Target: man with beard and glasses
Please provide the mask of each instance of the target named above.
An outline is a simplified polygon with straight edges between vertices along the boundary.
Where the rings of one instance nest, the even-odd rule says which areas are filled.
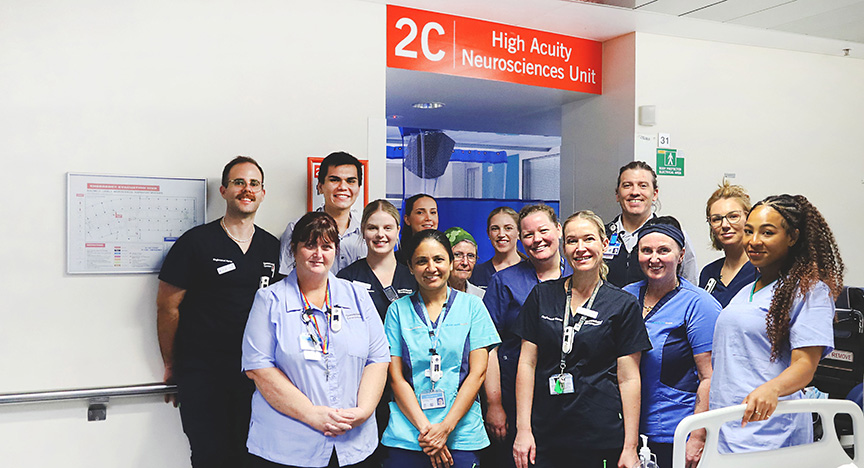
[[[225,216],[218,220],[192,228],[181,236],[167,254],[159,276],[160,281],[157,296],[157,325],[159,342],[164,365],[164,382],[178,385],[178,396],[166,396],[166,402],[179,403],[183,429],[190,441],[192,467],[236,467],[245,465],[247,458],[246,441],[250,418],[250,408],[254,385],[241,370],[241,347],[244,330],[256,291],[278,280],[279,240],[254,224],[255,215],[264,197],[263,170],[253,158],[238,156],[224,167],[219,191],[226,204]]]

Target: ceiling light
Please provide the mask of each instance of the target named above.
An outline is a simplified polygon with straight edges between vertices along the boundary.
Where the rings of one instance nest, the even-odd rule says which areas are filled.
[[[419,109],[436,109],[444,107],[445,104],[441,102],[419,102],[413,104],[412,107]]]

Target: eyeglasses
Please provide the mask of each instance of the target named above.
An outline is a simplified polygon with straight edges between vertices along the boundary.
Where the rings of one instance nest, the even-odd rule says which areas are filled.
[[[228,180],[228,185],[235,188],[244,189],[248,187],[248,190],[254,193],[263,190],[263,184],[259,180],[255,179],[250,179],[247,184],[247,180],[240,178]]]
[[[466,257],[469,262],[476,262],[476,258],[477,258],[476,254],[471,253],[455,252],[454,254],[454,258],[458,261],[464,260],[462,259]]]
[[[743,211],[735,210],[737,211],[732,211],[723,216],[719,215],[713,215],[708,218],[709,223],[713,226],[716,227],[721,225],[725,218],[730,224],[736,224],[742,219],[743,215]]]

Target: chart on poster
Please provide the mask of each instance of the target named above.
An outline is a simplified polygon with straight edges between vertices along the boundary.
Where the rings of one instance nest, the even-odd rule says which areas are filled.
[[[206,221],[206,179],[80,174],[68,173],[67,181],[67,273],[139,273],[158,272],[165,256],[172,245],[187,230]]]

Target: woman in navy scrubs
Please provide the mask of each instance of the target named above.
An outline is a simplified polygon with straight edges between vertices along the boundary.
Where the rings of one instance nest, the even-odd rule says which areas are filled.
[[[603,253],[608,244],[602,220],[589,210],[570,215],[564,225],[564,256],[573,269],[573,275],[535,285],[524,304],[513,332],[523,339],[516,383],[517,424],[513,455],[518,468],[540,467],[595,468],[612,467],[631,468],[638,463],[637,448],[640,405],[640,378],[639,365],[642,352],[651,348],[635,297],[604,281],[607,268],[603,260]]]
[[[502,206],[492,210],[487,218],[487,234],[496,254],[491,259],[476,266],[471,278],[473,284],[483,289],[487,287],[492,277],[496,272],[518,263],[523,259],[517,248],[518,234],[518,213],[510,207]]]
[[[367,257],[353,263],[339,272],[337,277],[352,281],[367,289],[383,321],[390,303],[401,297],[412,294],[416,289],[416,282],[406,266],[397,262],[394,251],[400,231],[398,210],[388,201],[380,199],[368,204],[364,209],[361,221],[361,231],[367,246]]]
[[[485,421],[487,430],[492,438],[503,443],[493,445],[491,456],[496,458],[495,466],[513,466],[512,451],[516,422],[515,379],[522,339],[513,332],[521,308],[533,287],[540,282],[559,278],[572,272],[569,264],[559,254],[559,244],[562,231],[555,210],[544,204],[523,206],[519,214],[520,239],[528,255],[527,260],[502,270],[495,275],[487,288],[483,301],[486,306],[502,340],[502,345],[490,353],[486,382],[484,386],[487,402]]]
[[[648,437],[649,446],[655,455],[659,466],[671,466],[674,430],[684,417],[707,410],[711,375],[711,354],[714,326],[721,309],[720,304],[711,295],[680,276],[681,263],[684,257],[685,238],[676,219],[669,215],[649,220],[640,231],[637,245],[639,262],[646,279],[625,286],[624,290],[638,298],[642,311],[642,316],[653,346],[652,350],[645,353],[641,362],[642,394],[641,404],[640,433]],[[701,456],[706,434],[704,429],[691,433],[686,448],[686,467],[695,468]]]
[[[729,184],[725,179],[722,185],[712,194],[707,203],[706,214],[710,229],[710,235],[714,249],[724,251],[725,256],[705,266],[700,273],[699,287],[711,293],[724,308],[741,288],[755,279],[756,271],[746,254],[743,241],[743,229],[751,204],[749,196],[742,186]]]

